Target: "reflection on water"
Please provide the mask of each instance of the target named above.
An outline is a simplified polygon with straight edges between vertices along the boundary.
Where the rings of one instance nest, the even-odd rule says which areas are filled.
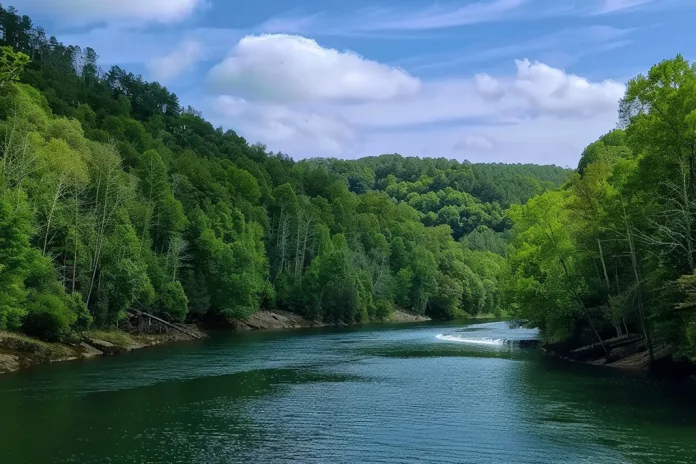
[[[606,369],[557,362],[509,342],[536,338],[536,331],[509,328],[503,323],[446,326],[423,323],[412,325],[217,335],[203,342],[156,348],[114,358],[46,366],[0,378],[0,463],[171,463],[290,462],[487,463],[491,462],[652,463],[696,462],[696,410],[691,392]]]

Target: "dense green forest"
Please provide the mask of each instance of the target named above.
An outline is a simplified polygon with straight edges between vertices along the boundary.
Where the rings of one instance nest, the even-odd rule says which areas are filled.
[[[577,345],[640,332],[650,350],[666,347],[681,356],[696,358],[696,67],[680,57],[662,62],[629,83],[620,107],[620,126],[586,148],[575,173],[554,166],[478,164],[438,158],[407,158],[394,154],[352,160],[312,159],[298,162],[208,123],[196,109],[183,107],[167,88],[117,67],[101,69],[95,50],[63,45],[14,9],[0,7],[0,158],[0,329],[18,330],[53,341],[89,327],[114,328],[130,308],[145,311],[169,320],[223,324],[264,309],[285,309],[317,321],[354,323],[388,318],[395,307],[438,318],[507,312],[540,326],[545,342]]]
[[[641,333],[651,354],[658,349],[666,349],[680,356],[696,359],[696,278],[695,272],[696,208],[696,67],[679,56],[655,65],[647,75],[641,75],[630,81],[620,107],[620,128],[609,133],[587,147],[571,180],[562,188],[534,198],[522,206],[514,205],[510,212],[515,237],[508,253],[509,265],[504,292],[515,312],[539,325],[548,342],[599,342],[609,337],[630,333]]]
[[[102,70],[95,50],[63,45],[12,8],[0,8],[1,49],[0,74],[0,329],[17,330],[54,341],[89,327],[115,328],[130,308],[145,311],[169,320],[219,324],[247,317],[262,308],[281,308],[315,320],[349,323],[383,319],[396,307],[440,318],[501,312],[506,249],[513,224],[506,210],[563,183],[569,178],[566,170],[553,166],[477,164],[441,159],[421,159],[387,155],[352,161],[319,159],[297,162],[280,153],[270,153],[260,144],[252,145],[232,131],[214,127],[191,107],[182,108],[176,96],[160,85],[116,67]]]

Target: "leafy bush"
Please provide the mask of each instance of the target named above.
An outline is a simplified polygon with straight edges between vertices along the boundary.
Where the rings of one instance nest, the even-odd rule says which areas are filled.
[[[188,311],[188,301],[183,288],[180,282],[175,281],[167,283],[160,293],[158,300],[158,312],[168,315],[171,320],[178,322],[182,322],[184,321]]]
[[[391,315],[393,311],[393,305],[389,300],[381,298],[375,302],[376,309],[375,316],[378,320],[387,320]]]
[[[54,342],[59,341],[70,334],[73,326],[78,321],[78,315],[66,306],[59,296],[47,294],[42,294],[37,296],[33,301],[30,297],[28,301],[28,313],[21,328],[26,334],[35,336],[43,340]]]

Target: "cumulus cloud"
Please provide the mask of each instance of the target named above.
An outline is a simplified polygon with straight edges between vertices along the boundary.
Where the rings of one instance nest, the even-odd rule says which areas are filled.
[[[19,9],[29,13],[48,13],[66,23],[90,24],[99,23],[138,22],[167,23],[178,22],[185,19],[191,15],[198,9],[206,6],[206,0],[14,0],[13,5]]]
[[[484,73],[475,75],[475,82],[477,93],[483,98],[487,100],[499,100],[505,94],[499,81],[489,75]]]
[[[515,123],[526,118],[536,118],[547,116],[558,118],[590,118],[605,114],[616,117],[619,101],[624,91],[624,85],[613,81],[593,82],[541,63],[522,60],[517,62],[517,75],[495,77],[483,74],[468,78],[424,82],[421,91],[414,95],[388,102],[369,102],[341,106],[340,113],[345,119],[358,126],[374,128],[384,128],[427,124],[459,122],[465,124],[485,122],[499,124]]]
[[[366,59],[350,51],[341,51],[322,47],[314,40],[292,35],[277,34],[245,37],[238,43],[227,57],[210,71],[208,78],[211,90],[221,94],[237,95],[258,100],[285,101],[355,101],[386,100],[416,93],[420,87],[420,81],[403,70]]]
[[[203,55],[204,49],[202,44],[194,40],[184,40],[176,49],[167,55],[151,59],[147,64],[148,69],[155,79],[162,81],[168,81],[177,77],[191,68],[196,64],[203,59]]]
[[[618,102],[624,91],[624,85],[613,81],[593,81],[538,62],[518,60],[509,74],[481,74],[458,78],[419,80],[401,70],[353,54],[324,48],[313,41],[295,35],[246,36],[209,75],[209,88],[214,122],[237,128],[249,140],[260,140],[272,150],[280,150],[294,156],[330,156],[353,157],[393,152],[411,155],[454,156],[480,160],[554,162],[573,165],[586,145],[616,125]]]
[[[218,96],[211,101],[214,117],[233,122],[248,138],[261,141],[273,149],[301,156],[339,156],[349,150],[358,137],[353,127],[336,116],[331,116],[308,110],[300,109],[269,103],[253,103],[237,97],[227,96]]]
[[[591,82],[584,78],[567,73],[560,69],[554,68],[539,62],[532,62],[525,60],[516,60],[517,70],[517,75],[513,85],[513,90],[527,99],[534,110],[544,113],[564,117],[576,116],[587,117],[606,112],[614,112],[625,91],[625,85],[609,80],[598,82]]]

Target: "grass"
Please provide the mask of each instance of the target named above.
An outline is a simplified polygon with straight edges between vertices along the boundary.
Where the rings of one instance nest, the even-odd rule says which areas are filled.
[[[119,331],[109,331],[91,330],[83,333],[84,336],[90,339],[101,340],[112,344],[119,347],[127,348],[136,345],[133,339],[126,333]]]
[[[64,345],[56,343],[47,343],[21,334],[4,331],[0,331],[0,350],[4,350],[22,353],[43,358],[51,359],[74,356],[74,351],[68,347]]]

